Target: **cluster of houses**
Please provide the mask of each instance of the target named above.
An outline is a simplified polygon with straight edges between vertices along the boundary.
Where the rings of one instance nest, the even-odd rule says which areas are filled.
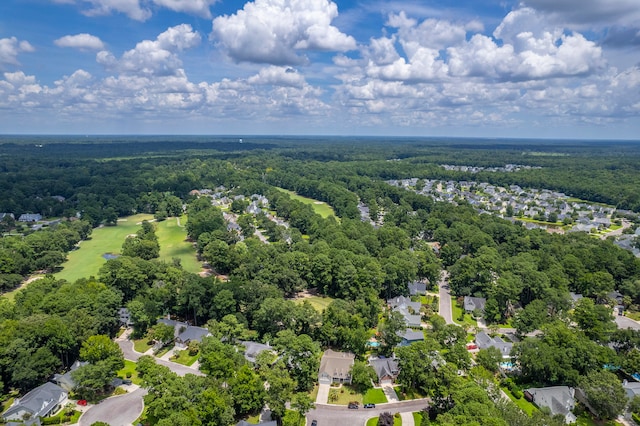
[[[478,173],[482,171],[489,172],[501,172],[505,173],[516,172],[521,170],[542,169],[542,167],[537,166],[533,166],[513,164],[507,164],[502,167],[486,167],[476,166],[454,165],[448,165],[444,164],[440,166],[446,170],[453,171],[460,171],[470,173]]]
[[[515,222],[518,218],[539,219],[543,218],[548,221],[551,216],[557,222],[571,223],[570,232],[592,232],[609,229],[612,224],[612,214],[616,212],[615,207],[576,201],[563,193],[544,189],[524,189],[517,185],[502,187],[483,182],[423,180],[420,188],[418,178],[408,179],[386,181],[391,185],[405,188],[430,197],[437,201],[449,202],[455,204],[463,200],[471,205],[481,214],[493,214]],[[640,238],[640,230],[634,234],[617,236],[616,244],[633,252],[636,256],[640,257],[640,249],[636,246]],[[564,232],[561,228],[534,222],[524,222],[524,226],[530,229],[538,228],[556,232]],[[362,221],[370,221],[367,208],[363,204],[360,208]],[[635,215],[635,213],[628,211],[620,211],[627,215]],[[454,167],[468,167],[466,166],[450,166]]]

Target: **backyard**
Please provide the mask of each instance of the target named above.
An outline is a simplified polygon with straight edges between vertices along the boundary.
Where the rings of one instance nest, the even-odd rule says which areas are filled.
[[[325,310],[334,299],[330,297],[311,296],[309,297],[303,297],[294,299],[294,303],[301,304],[305,301],[309,302],[313,306],[315,310],[321,313]]]

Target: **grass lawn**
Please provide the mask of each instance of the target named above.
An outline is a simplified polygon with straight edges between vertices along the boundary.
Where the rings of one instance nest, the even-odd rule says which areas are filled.
[[[257,414],[252,416],[250,416],[246,419],[247,423],[254,424],[259,424],[260,420],[260,413]]]
[[[640,312],[635,312],[627,311],[623,314],[625,314],[625,316],[636,321],[640,321]]]
[[[179,352],[179,356],[177,358],[173,358],[171,359],[172,361],[186,366],[190,366],[194,364],[198,359],[200,355],[198,351],[194,356],[189,355],[189,351],[187,350],[183,350]]]
[[[299,195],[294,192],[281,188],[276,187],[276,189],[286,193],[293,199],[312,206],[315,212],[324,218],[330,217],[331,216],[336,217],[333,208],[327,204],[323,202],[309,198],[305,197]]]
[[[387,403],[388,401],[382,389],[376,389],[372,388],[367,391],[363,398],[363,404],[371,403],[376,404]]]
[[[411,400],[418,399],[426,397],[417,391],[419,390],[413,389],[407,389],[406,392],[402,393],[400,387],[395,387],[396,393],[400,401]]]
[[[528,401],[523,397],[519,399],[515,398],[508,388],[504,387],[500,387],[504,392],[521,410],[530,416],[532,416],[534,412],[538,410],[536,406]]]
[[[186,216],[180,217],[180,225],[179,227],[177,218],[172,217],[160,222],[156,222],[156,233],[160,247],[160,254],[159,259],[170,264],[173,258],[179,258],[183,269],[189,272],[196,273],[202,271],[202,263],[197,260],[196,254],[196,250],[192,243],[186,240],[187,236],[185,227],[186,221]]]
[[[377,426],[379,421],[379,417],[377,416],[372,418],[371,418],[367,421],[366,426]],[[402,426],[402,419],[399,417],[394,417],[394,426]],[[420,423],[416,423],[417,426]]]
[[[621,424],[613,420],[607,421],[603,421],[595,420],[587,413],[582,413],[577,419],[576,425],[579,426],[616,426]]]
[[[295,299],[294,302],[297,304],[301,304],[305,301],[308,301],[314,308],[314,309],[320,313],[322,313],[334,299],[330,297],[312,296],[311,297]]]
[[[139,377],[137,371],[135,370],[136,366],[136,362],[125,360],[125,367],[117,372],[117,376],[123,379],[127,379],[127,373],[131,373],[130,379],[134,384],[141,385],[142,381]]]
[[[452,316],[455,323],[460,325],[459,319],[463,310],[462,308],[457,305],[456,298],[452,296],[452,304],[451,302],[452,310]],[[463,323],[473,327],[477,326],[477,322],[472,318],[470,314],[464,314],[464,319]]]
[[[159,358],[166,354],[175,347],[173,345],[169,345],[162,348],[155,354],[154,355]]]
[[[315,384],[309,395],[312,401],[316,401],[319,388],[318,384]]]
[[[102,257],[106,253],[120,253],[122,245],[127,235],[135,233],[140,229],[139,223],[144,220],[151,220],[154,216],[147,214],[140,214],[119,219],[117,226],[108,226],[97,228],[93,230],[89,240],[82,241],[78,249],[68,253],[66,262],[62,264],[63,270],[55,274],[56,278],[66,280],[72,282],[80,278],[92,276],[97,276],[100,268],[107,261]]]
[[[413,412],[412,414],[414,419],[414,423],[416,426],[420,426],[421,425],[422,419],[423,417],[421,412]]]
[[[362,405],[363,403],[363,394],[359,393],[354,389],[346,385],[341,386],[343,387],[337,388],[332,387],[330,391],[330,395],[333,391],[337,392],[338,398],[336,401],[331,401],[331,398],[329,398],[329,403],[339,405],[348,405],[349,402],[357,402]]]
[[[153,345],[148,343],[151,341],[148,337],[144,337],[141,339],[133,340],[134,344],[134,350],[137,352],[144,353],[153,347]]]

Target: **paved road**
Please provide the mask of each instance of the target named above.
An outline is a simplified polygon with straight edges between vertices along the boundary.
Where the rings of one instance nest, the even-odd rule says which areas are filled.
[[[625,329],[630,328],[634,330],[640,330],[640,323],[629,318],[623,316],[615,315],[615,321],[619,329]]]
[[[316,404],[316,408],[307,414],[307,425],[310,425],[312,420],[317,420],[318,426],[359,426],[364,425],[369,418],[378,416],[383,412],[387,411],[393,414],[407,412],[405,413],[417,412],[422,410],[428,406],[428,399],[419,399],[421,400],[404,401],[396,403],[377,404],[375,409],[365,409],[361,407],[357,410],[349,409],[345,406]]]
[[[123,352],[125,360],[136,361],[144,354],[134,351],[133,342],[128,339],[130,331],[128,330],[115,340]],[[176,363],[156,358],[157,364],[165,366],[180,376],[184,376],[187,374],[192,374],[201,376],[205,375],[192,366],[186,366]]]
[[[139,417],[142,412],[144,406],[143,397],[147,392],[144,388],[139,388],[133,392],[118,396],[109,398],[90,408],[79,419],[79,426],[88,426],[95,422],[100,421],[106,422],[112,426],[129,426]]]
[[[438,283],[439,287],[439,315],[445,319],[446,324],[455,324],[452,317],[451,295],[450,293],[448,279],[448,273],[446,270],[442,272],[441,277]]]

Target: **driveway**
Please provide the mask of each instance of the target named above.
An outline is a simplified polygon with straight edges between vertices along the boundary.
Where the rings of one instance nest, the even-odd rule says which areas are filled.
[[[439,315],[445,319],[446,324],[455,324],[452,317],[452,307],[451,296],[449,288],[448,277],[448,271],[443,271],[440,279],[438,283],[439,287]]]
[[[617,325],[617,327],[621,329],[625,329],[629,328],[635,330],[640,330],[640,323],[629,318],[623,316],[615,315],[615,321]]]
[[[143,396],[147,394],[146,390],[142,388],[138,388],[133,392],[118,396],[108,398],[97,404],[89,408],[79,419],[79,426],[89,426],[95,422],[102,421],[114,426],[129,426],[139,417],[142,412],[144,407]]]
[[[405,401],[394,403],[376,404],[376,407],[371,409],[365,409],[361,406],[358,410],[349,409],[345,406],[333,405],[316,404],[315,408],[306,415],[307,425],[310,425],[312,420],[317,420],[318,426],[333,426],[338,425],[363,426],[369,418],[378,416],[383,412],[387,411],[393,413],[407,413],[418,412],[426,408],[428,404],[428,399],[418,399],[420,400]]]
[[[394,403],[399,402],[399,399],[396,392],[392,385],[388,384],[382,386],[382,389],[389,403]]]
[[[327,404],[331,385],[329,384],[319,384],[319,386],[316,401],[314,402],[321,404]]]

